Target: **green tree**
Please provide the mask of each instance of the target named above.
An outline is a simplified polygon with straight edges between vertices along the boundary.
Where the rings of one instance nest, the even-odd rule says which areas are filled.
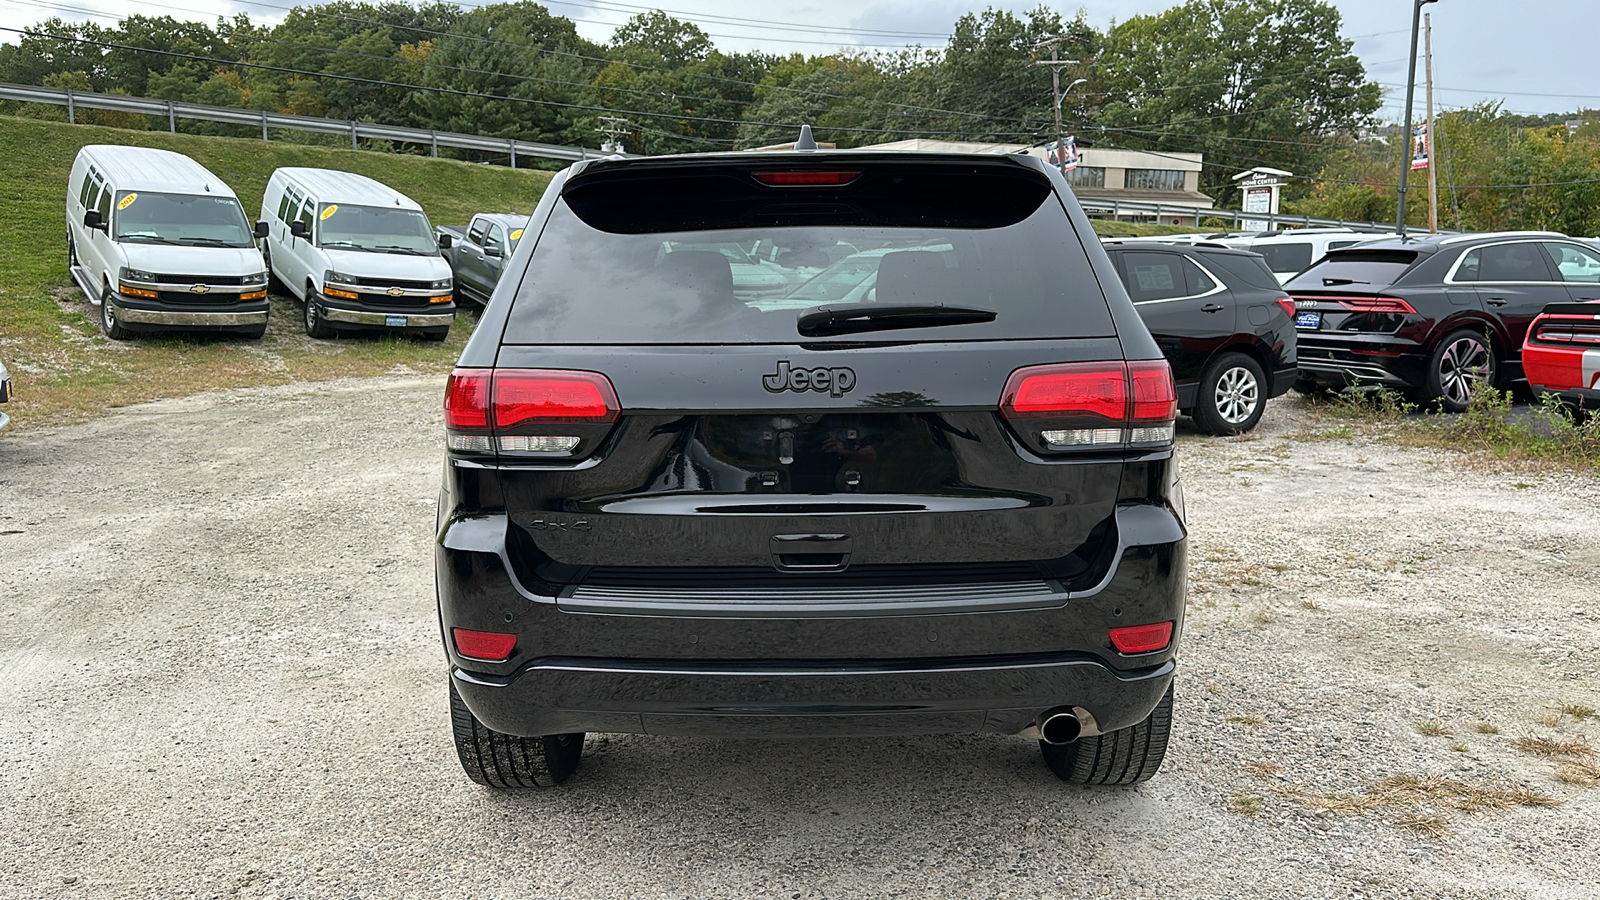
[[[1202,186],[1225,203],[1233,200],[1230,176],[1239,169],[1263,164],[1303,173],[1317,170],[1326,160],[1332,137],[1367,126],[1380,103],[1379,86],[1369,81],[1348,40],[1340,35],[1340,12],[1324,0],[1189,0],[1160,14],[1134,17],[1111,28],[1091,79],[1091,88],[1104,96],[1093,132],[1106,145],[1155,150],[1202,151],[1211,165],[1202,175]]]

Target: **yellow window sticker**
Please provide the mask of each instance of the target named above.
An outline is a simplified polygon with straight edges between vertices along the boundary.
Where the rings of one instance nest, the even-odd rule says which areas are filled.
[[[338,205],[328,205],[321,213],[319,217],[322,220],[327,220],[336,213],[338,209]]]
[[[118,210],[124,210],[136,202],[138,194],[130,192],[121,199],[116,206]]]
[[[522,229],[517,229],[512,231],[510,235],[510,240],[515,241],[520,239],[523,234],[524,230]]]

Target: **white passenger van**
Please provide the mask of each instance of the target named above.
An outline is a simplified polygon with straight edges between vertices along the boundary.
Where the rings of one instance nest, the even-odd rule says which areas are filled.
[[[267,275],[253,238],[266,232],[263,222],[252,228],[236,195],[221,179],[185,155],[158,149],[92,144],[79,150],[69,177],[66,207],[69,266],[74,281],[98,310],[102,328],[111,339],[125,339],[131,332],[164,329],[218,329],[260,338],[268,320]]]
[[[362,175],[316,168],[279,168],[271,175],[262,202],[262,217],[268,226],[264,249],[270,274],[302,303],[305,332],[312,337],[330,337],[336,329],[400,328],[433,340],[444,340],[455,315],[450,267],[439,251],[451,238],[436,235],[419,205],[393,189]]]

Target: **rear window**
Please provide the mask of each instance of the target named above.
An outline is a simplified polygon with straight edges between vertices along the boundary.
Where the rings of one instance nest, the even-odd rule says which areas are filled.
[[[1279,290],[1279,282],[1260,256],[1228,253],[1211,253],[1202,251],[1202,259],[1207,266],[1225,271],[1251,287],[1275,291]]]
[[[1294,278],[1284,286],[1289,290],[1317,290],[1326,288],[1352,286],[1375,290],[1392,285],[1416,262],[1419,254],[1413,251],[1352,248],[1331,252],[1314,266]]]
[[[1310,265],[1312,258],[1312,245],[1308,242],[1254,244],[1248,249],[1262,255],[1271,271],[1279,273],[1289,273],[1298,272]]]
[[[570,182],[540,236],[517,292],[504,341],[521,344],[797,343],[799,314],[822,305],[882,303],[974,307],[995,311],[994,321],[873,331],[852,340],[919,341],[1102,337],[1116,334],[1102,292],[1069,219],[1042,176],[1014,165],[886,165],[878,161],[826,160],[822,165],[861,173],[844,186],[766,187],[752,175],[775,165],[643,167]]]

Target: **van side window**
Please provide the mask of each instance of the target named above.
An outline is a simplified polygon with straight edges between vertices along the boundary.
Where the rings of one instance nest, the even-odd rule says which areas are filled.
[[[79,203],[83,208],[88,209],[91,192],[94,185],[94,170],[86,168],[79,190]]]
[[[286,188],[281,194],[277,212],[277,218],[281,221],[288,222],[290,217],[291,194]]]
[[[109,224],[111,216],[111,199],[112,191],[108,186],[102,185],[98,195],[96,207],[101,215],[102,221]]]
[[[486,235],[487,227],[485,220],[479,218],[473,220],[469,230],[468,237],[468,242],[482,246],[484,243],[484,239]]]
[[[302,205],[297,217],[299,221],[303,222],[308,230],[308,232],[314,228],[316,201],[312,198],[308,197]]]

